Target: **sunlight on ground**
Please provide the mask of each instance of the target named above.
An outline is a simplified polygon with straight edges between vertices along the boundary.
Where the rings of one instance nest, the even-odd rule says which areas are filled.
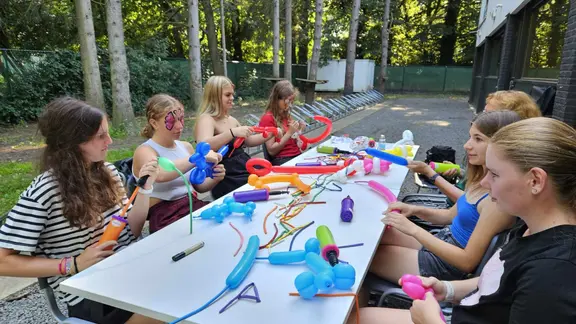
[[[396,111],[402,111],[409,110],[409,108],[404,106],[395,106],[391,108],[391,110]]]
[[[419,116],[423,115],[423,112],[419,110],[415,110],[417,111],[411,111],[406,113],[405,115],[406,117],[415,116]]]
[[[451,123],[447,121],[439,120],[427,120],[429,121],[425,121],[417,122],[417,124],[424,124],[436,126],[446,127],[450,125],[451,125]]]

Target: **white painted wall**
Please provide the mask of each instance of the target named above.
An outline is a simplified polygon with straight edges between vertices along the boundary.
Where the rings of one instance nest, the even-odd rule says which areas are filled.
[[[476,46],[479,46],[484,40],[488,36],[497,31],[500,26],[504,23],[508,14],[512,13],[516,13],[522,9],[531,0],[482,0],[482,4],[479,21],[479,25],[477,33]]]
[[[317,72],[317,80],[328,80],[327,84],[317,84],[315,90],[318,91],[323,91],[334,92],[343,90],[344,86],[346,61],[345,58],[340,60],[332,60],[328,62],[328,65],[319,68]],[[354,83],[353,92],[359,92],[369,90],[373,88],[375,68],[375,63],[373,60],[357,59],[355,60],[354,75]]]

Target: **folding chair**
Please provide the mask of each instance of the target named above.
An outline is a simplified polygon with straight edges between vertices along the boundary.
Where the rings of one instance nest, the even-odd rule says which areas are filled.
[[[63,314],[57,305],[56,298],[52,289],[49,285],[46,278],[38,278],[38,283],[41,290],[44,294],[47,300],[48,307],[55,320],[59,323],[68,324],[93,324],[92,322],[86,321],[78,318],[72,317],[68,317]]]

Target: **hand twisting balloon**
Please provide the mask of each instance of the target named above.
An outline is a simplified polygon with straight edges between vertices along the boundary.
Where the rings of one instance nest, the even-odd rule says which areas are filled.
[[[426,296],[426,293],[430,292],[434,293],[433,289],[424,287],[420,277],[409,274],[406,274],[401,277],[400,282],[403,290],[407,295],[413,299],[418,300],[425,300]],[[441,318],[445,323],[445,318],[442,312],[440,312]]]

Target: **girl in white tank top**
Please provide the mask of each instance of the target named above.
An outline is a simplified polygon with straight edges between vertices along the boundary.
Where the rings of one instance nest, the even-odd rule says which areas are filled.
[[[184,109],[182,104],[173,97],[163,94],[159,94],[150,98],[146,105],[147,124],[141,134],[149,139],[135,150],[133,161],[133,175],[138,180],[138,176],[134,172],[143,161],[147,161],[152,157],[162,157],[170,159],[187,179],[194,165],[188,162],[189,157],[194,153],[194,149],[190,143],[179,141],[184,127]],[[183,179],[175,172],[161,171],[155,184],[151,196],[151,207],[148,214],[150,225],[150,232],[152,233],[190,214],[189,200],[186,186]],[[209,191],[225,177],[225,167],[218,163],[214,168],[214,179],[208,178],[201,184],[193,185],[195,191],[203,193]],[[193,192],[193,209],[195,210],[209,203],[197,199],[196,192]],[[209,162],[220,162],[221,156],[211,150],[206,157]]]

